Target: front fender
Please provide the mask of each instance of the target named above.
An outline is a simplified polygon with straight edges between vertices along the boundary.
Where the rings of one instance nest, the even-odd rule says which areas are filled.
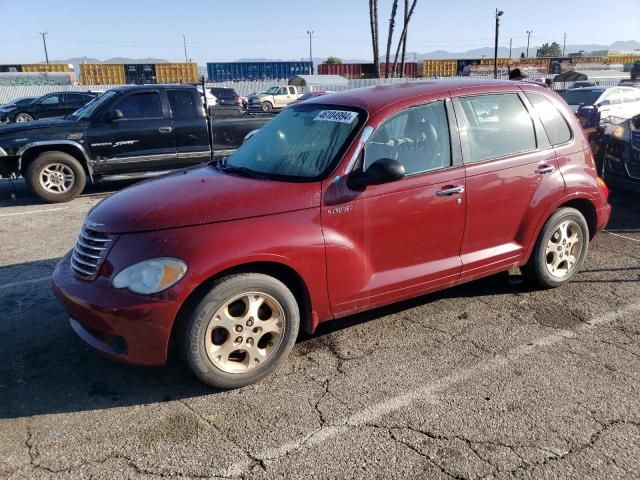
[[[64,146],[66,151],[69,148],[78,153],[84,161],[84,164],[92,181],[93,181],[93,168],[91,160],[88,153],[82,144],[72,140],[42,140],[28,143],[24,145],[15,153],[18,158],[18,170],[22,171],[22,160],[25,155],[27,155],[35,149],[39,151],[54,150],[56,146]]]

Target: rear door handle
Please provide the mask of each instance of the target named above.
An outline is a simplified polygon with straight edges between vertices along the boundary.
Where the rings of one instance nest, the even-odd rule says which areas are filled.
[[[168,133],[172,132],[172,127],[160,127],[158,130],[159,133]]]
[[[466,189],[462,186],[454,186],[452,187],[443,189],[436,192],[436,195],[442,197],[450,196],[463,193]]]
[[[544,166],[535,170],[535,173],[538,174],[546,174],[555,171],[555,167],[551,166]]]

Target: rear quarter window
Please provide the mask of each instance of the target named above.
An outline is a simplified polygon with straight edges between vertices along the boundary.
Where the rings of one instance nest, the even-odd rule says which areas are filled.
[[[526,93],[527,97],[532,104],[535,112],[541,120],[546,133],[549,140],[552,145],[559,145],[570,141],[573,135],[567,121],[551,101],[541,95],[530,93]]]

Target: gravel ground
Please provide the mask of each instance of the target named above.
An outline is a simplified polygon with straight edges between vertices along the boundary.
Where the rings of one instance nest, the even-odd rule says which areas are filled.
[[[313,337],[301,339],[283,368],[259,384],[231,392],[216,392],[200,384],[175,357],[163,368],[139,368],[113,363],[90,350],[72,333],[65,314],[50,292],[50,275],[58,259],[72,247],[86,211],[117,185],[110,185],[63,205],[42,205],[27,195],[23,185],[0,182],[0,313],[0,478],[289,478],[638,478],[640,469],[640,196],[613,195],[614,215],[608,231],[594,241],[582,273],[570,285],[551,291],[531,290],[515,273],[500,275],[321,326]]]

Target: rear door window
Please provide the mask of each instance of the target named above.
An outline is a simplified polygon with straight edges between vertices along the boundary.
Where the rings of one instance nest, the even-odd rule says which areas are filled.
[[[174,119],[197,118],[198,116],[198,109],[201,107],[195,102],[194,97],[189,91],[183,90],[168,90],[167,93],[171,107],[172,113]]]
[[[536,113],[542,122],[543,126],[551,144],[556,145],[562,144],[568,142],[572,137],[572,133],[566,120],[550,100],[538,94],[526,93],[527,97],[532,104]]]
[[[463,114],[462,119],[466,126],[470,155],[466,162],[478,162],[525,152],[536,149],[536,140],[533,121],[517,93],[512,94],[497,94],[460,97],[459,101]]]
[[[121,101],[115,108],[121,110],[125,119],[159,118],[163,117],[162,107],[159,95],[157,92],[145,92],[130,95]]]
[[[379,159],[388,158],[396,160],[403,164],[407,175],[417,174],[451,166],[451,150],[447,115],[443,101],[437,101],[429,104],[407,109],[391,117],[379,126],[369,139],[365,148],[363,170]]]

